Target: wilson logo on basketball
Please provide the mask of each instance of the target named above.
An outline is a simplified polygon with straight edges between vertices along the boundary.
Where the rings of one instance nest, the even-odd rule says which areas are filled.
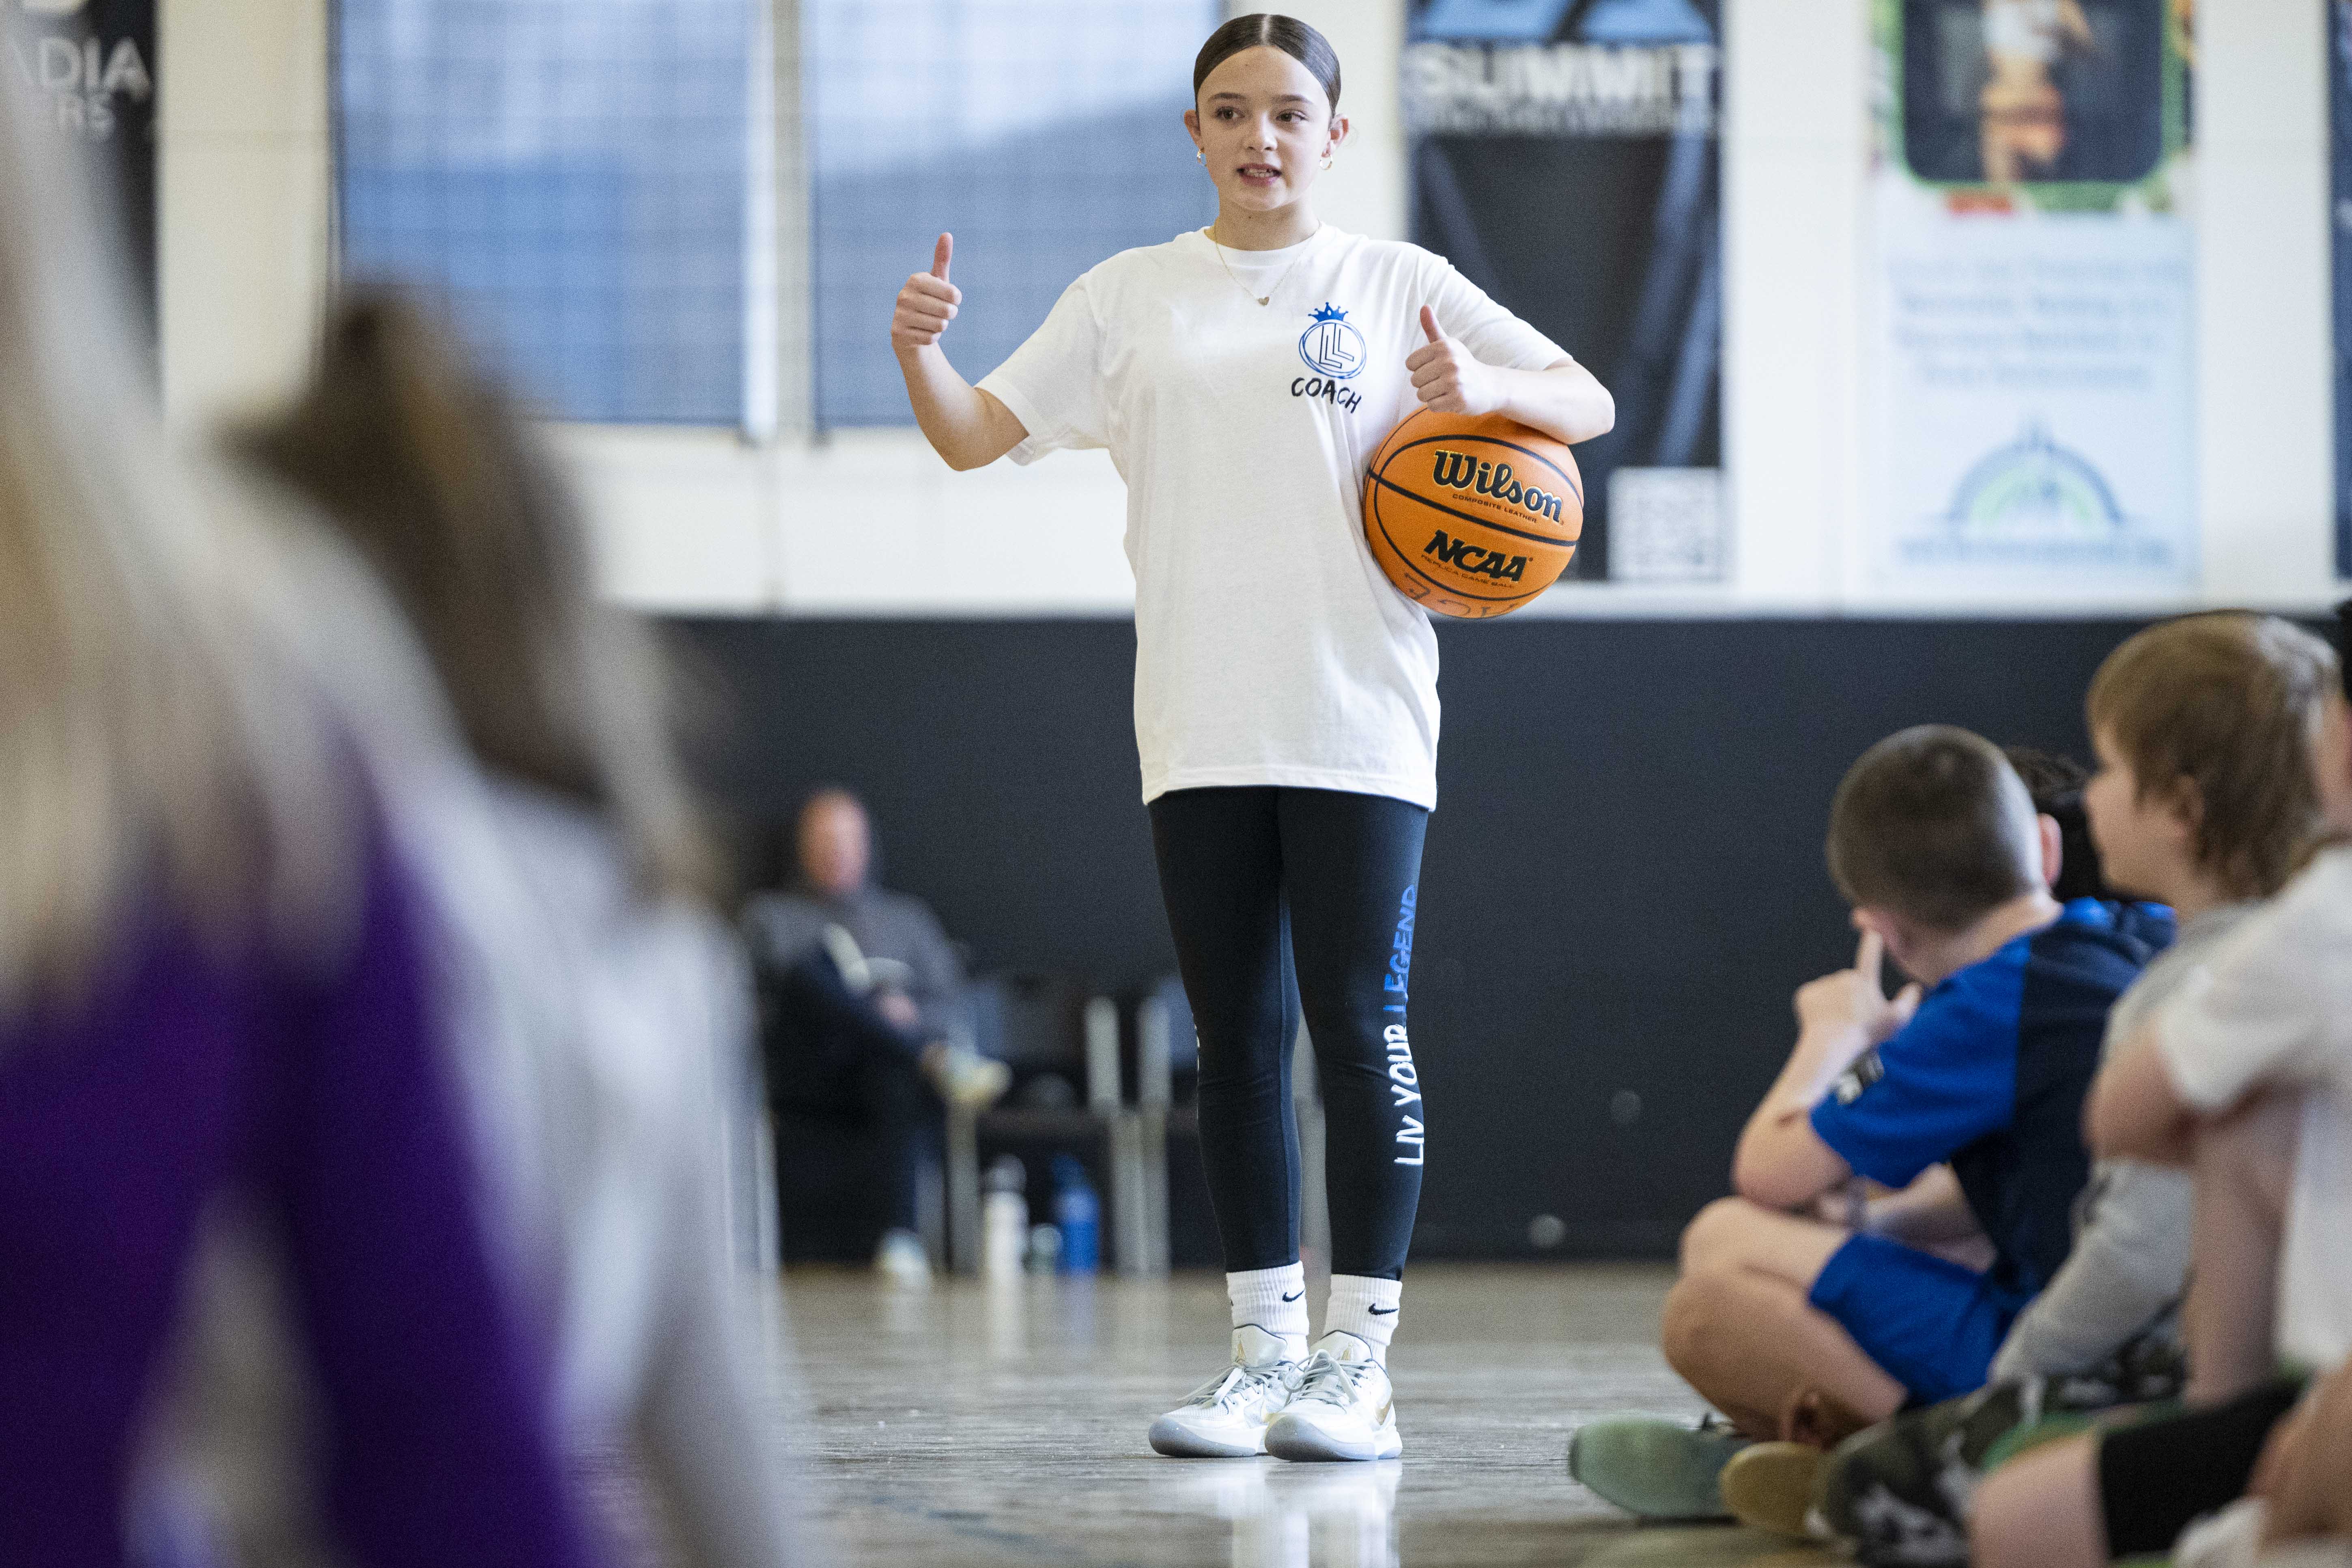
[[[1368,468],[1363,500],[1366,538],[1373,560],[1401,593],[1433,614],[1484,619],[1510,613],[1538,596],[1559,578],[1577,550],[1582,519],[1582,484],[1569,447],[1549,436],[1498,415],[1464,416],[1422,408],[1407,417],[1383,440]]]
[[[1522,581],[1528,565],[1528,557],[1482,549],[1465,540],[1450,538],[1446,531],[1438,530],[1422,552],[1446,565],[1453,566],[1465,572],[1483,574],[1497,581]]]
[[[1522,484],[1514,479],[1508,462],[1486,463],[1467,454],[1438,449],[1434,451],[1433,478],[1438,485],[1470,491],[1525,508],[1532,515],[1539,515],[1557,521],[1561,518],[1561,498]]]

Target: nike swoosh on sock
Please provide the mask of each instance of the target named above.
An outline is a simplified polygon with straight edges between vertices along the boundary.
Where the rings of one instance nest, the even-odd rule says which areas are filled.
[[[1368,1312],[1371,1315],[1393,1315],[1400,1310],[1395,1307],[1389,1307],[1385,1308],[1375,1305],[1368,1308]]]
[[[1303,1290],[1284,1296],[1280,1299],[1286,1304],[1300,1300],[1303,1296]]]

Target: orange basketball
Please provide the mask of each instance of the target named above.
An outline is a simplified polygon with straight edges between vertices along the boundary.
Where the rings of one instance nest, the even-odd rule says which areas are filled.
[[[1499,415],[1470,416],[1422,409],[1402,421],[1381,446],[1370,464],[1362,501],[1371,553],[1397,589],[1433,613],[1464,619],[1504,616],[1532,601],[1557,580],[1573,558],[1582,522],[1582,481],[1568,446]]]

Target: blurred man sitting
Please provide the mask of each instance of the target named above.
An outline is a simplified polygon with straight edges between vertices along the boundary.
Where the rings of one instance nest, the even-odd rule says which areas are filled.
[[[929,1263],[917,1227],[917,1179],[942,1103],[982,1109],[1002,1096],[1010,1077],[1005,1067],[951,1042],[953,1018],[965,989],[961,966],[931,910],[919,900],[871,885],[871,826],[862,804],[845,789],[825,788],[810,796],[797,820],[798,881],[790,889],[754,897],[744,912],[747,940],[760,971],[769,1098],[778,1111],[861,1123],[877,1146],[876,1268],[895,1279],[915,1283],[928,1278]]]

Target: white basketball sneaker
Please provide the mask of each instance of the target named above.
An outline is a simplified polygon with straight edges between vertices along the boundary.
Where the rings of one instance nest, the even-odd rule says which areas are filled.
[[[1244,1458],[1265,1453],[1267,1424],[1284,1410],[1300,1383],[1301,1363],[1285,1356],[1285,1340],[1250,1324],[1233,1332],[1234,1365],[1195,1392],[1183,1405],[1156,1419],[1148,1434],[1151,1447],[1162,1455],[1183,1458]]]
[[[1304,1366],[1299,1388],[1266,1430],[1265,1451],[1292,1461],[1365,1461],[1397,1458],[1402,1451],[1389,1376],[1363,1340],[1343,1331],[1324,1334]]]

